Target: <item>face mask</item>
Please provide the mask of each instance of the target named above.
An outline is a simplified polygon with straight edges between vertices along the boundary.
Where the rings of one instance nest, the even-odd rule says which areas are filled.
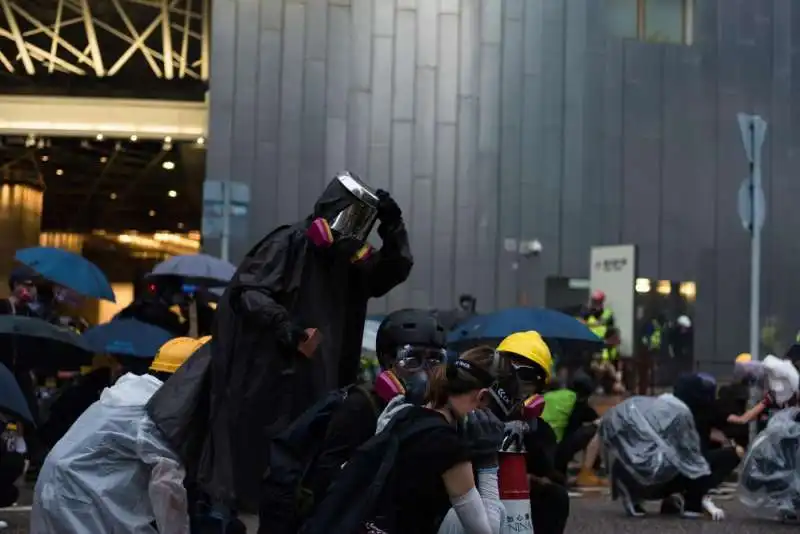
[[[333,234],[326,219],[320,217],[313,220],[306,233],[311,242],[318,247],[323,248],[328,248],[332,246],[334,242]]]
[[[539,418],[543,413],[545,406],[544,396],[536,394],[526,399],[523,403],[522,412],[523,410],[523,420],[528,421]]]
[[[377,378],[374,385],[374,392],[383,400],[387,402],[399,395],[405,395],[406,390],[403,384],[392,371],[384,371]]]
[[[15,292],[16,298],[20,301],[24,303],[30,303],[34,300],[32,293],[28,289],[24,287],[19,287]]]
[[[428,383],[428,375],[424,372],[415,372],[409,376],[404,380],[406,391],[406,400],[412,404],[417,405],[422,405],[424,401]]]

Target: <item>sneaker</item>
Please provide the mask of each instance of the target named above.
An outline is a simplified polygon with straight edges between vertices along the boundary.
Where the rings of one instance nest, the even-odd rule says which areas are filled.
[[[674,494],[662,500],[660,513],[663,515],[682,515],[684,511],[684,500],[682,495],[678,494]]]
[[[597,476],[592,470],[582,469],[576,477],[575,485],[582,488],[593,487],[593,488],[600,487],[604,487],[608,486],[608,481]]]
[[[633,499],[629,490],[625,484],[617,478],[612,479],[612,496],[615,500],[617,497],[621,500],[625,513],[630,517],[642,517],[646,515],[646,513],[640,502],[636,501]]]

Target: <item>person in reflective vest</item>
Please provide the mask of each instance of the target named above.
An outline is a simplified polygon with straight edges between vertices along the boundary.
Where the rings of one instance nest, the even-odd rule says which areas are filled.
[[[656,317],[651,319],[650,323],[645,325],[641,339],[642,343],[649,352],[656,353],[660,351],[662,344],[663,321],[660,317]]]
[[[600,290],[596,290],[592,292],[589,303],[586,310],[583,315],[583,320],[592,332],[602,339],[605,339],[609,327],[613,327],[615,323],[613,311],[605,306],[606,294]]]

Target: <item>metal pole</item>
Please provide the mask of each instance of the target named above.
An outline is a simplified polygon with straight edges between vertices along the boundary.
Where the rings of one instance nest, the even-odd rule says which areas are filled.
[[[221,183],[223,191],[223,208],[222,221],[223,225],[221,239],[221,249],[220,253],[221,257],[224,261],[229,261],[230,250],[231,217],[231,205],[232,201],[231,196],[231,184],[230,180],[226,180]]]
[[[753,161],[750,165],[751,181],[750,189],[751,201],[751,277],[750,298],[751,302],[750,313],[750,353],[753,360],[760,360],[760,290],[761,268],[761,219],[762,215],[759,211],[758,196],[762,190],[761,178],[761,155],[755,144],[755,124],[751,121],[750,128],[750,137],[753,148]],[[758,421],[753,421],[750,425],[750,443],[754,442],[757,432]],[[751,407],[759,401],[759,390],[754,386],[751,390]]]

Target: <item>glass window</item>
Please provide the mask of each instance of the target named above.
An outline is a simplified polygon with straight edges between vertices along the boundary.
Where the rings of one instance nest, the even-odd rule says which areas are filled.
[[[638,38],[638,0],[605,0],[606,14],[606,23],[609,33],[614,36],[622,38]]]
[[[644,31],[641,39],[648,42],[669,43],[684,43],[684,0],[644,0]]]

